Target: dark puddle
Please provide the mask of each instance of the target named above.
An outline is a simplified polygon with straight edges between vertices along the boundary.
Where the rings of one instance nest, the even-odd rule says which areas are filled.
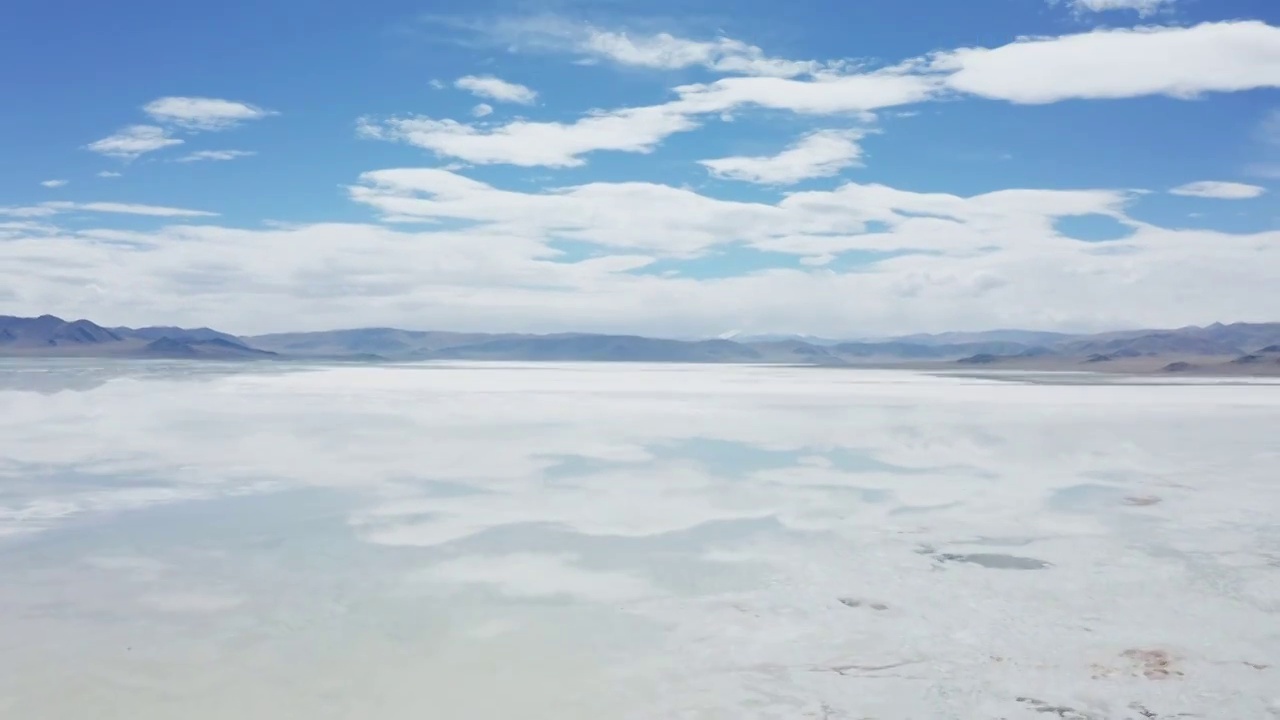
[[[1051,567],[1050,563],[1038,559],[1011,555],[992,553],[980,553],[964,554],[942,553],[934,556],[941,562],[957,562],[973,564],[991,569],[1014,570],[1037,570]]]
[[[864,606],[876,611],[884,611],[888,610],[888,605],[880,602],[870,602],[855,598],[847,597],[842,597],[837,600],[842,604],[851,608],[859,608]]]
[[[1162,502],[1162,498],[1155,496],[1128,496],[1123,499],[1124,504],[1137,507],[1143,507],[1155,505]]]

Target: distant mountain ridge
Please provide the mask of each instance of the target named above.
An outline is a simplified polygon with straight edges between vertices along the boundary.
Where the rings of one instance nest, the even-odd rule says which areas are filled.
[[[86,320],[79,320],[68,322],[51,315],[43,315],[35,318],[25,318],[0,316],[0,344],[9,347],[78,345],[122,341],[121,336]]]
[[[1193,367],[1196,359],[1211,358],[1241,366],[1280,364],[1280,323],[1236,323],[1163,330],[1134,330],[1082,335],[1018,330],[943,333],[861,341],[807,341],[801,336],[775,335],[757,339],[733,338],[681,340],[593,333],[499,334],[402,330],[393,328],[366,328],[239,337],[209,328],[149,327],[102,327],[88,320],[67,321],[49,314],[35,318],[0,316],[0,356],[61,356],[239,360],[298,359],[331,359],[365,361],[471,360],[732,363],[787,363],[813,365],[935,364],[1031,366],[1059,365],[1095,369],[1160,361],[1160,366],[1182,363]]]
[[[193,329],[151,327],[134,329],[125,327],[107,329],[87,320],[66,321],[51,314],[34,318],[0,316],[0,356],[49,356],[220,359],[242,359],[279,357],[276,353],[250,347],[234,336],[205,328]]]
[[[112,331],[123,336],[129,336],[152,340],[158,340],[166,338],[174,340],[204,342],[204,341],[219,340],[239,345],[245,344],[238,337],[204,327],[192,329],[160,326],[152,326],[133,329],[125,327],[112,328]]]

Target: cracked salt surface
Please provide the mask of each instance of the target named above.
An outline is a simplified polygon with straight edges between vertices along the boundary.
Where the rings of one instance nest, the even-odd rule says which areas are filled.
[[[1280,385],[1023,383],[896,372],[712,366],[435,364],[371,367],[280,364],[263,371],[194,364],[83,363],[0,367],[0,638],[21,652],[0,653],[0,717],[79,718],[746,718],[1280,718],[1280,491],[1273,470],[1279,457]]]

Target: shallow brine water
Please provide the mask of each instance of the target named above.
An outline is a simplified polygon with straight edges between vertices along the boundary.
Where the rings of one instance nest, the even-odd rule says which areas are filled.
[[[1280,385],[1061,383],[890,372],[767,367],[646,365],[221,365],[63,361],[0,364],[0,717],[56,719],[369,718],[533,719],[678,718],[1266,718],[1280,709]]]

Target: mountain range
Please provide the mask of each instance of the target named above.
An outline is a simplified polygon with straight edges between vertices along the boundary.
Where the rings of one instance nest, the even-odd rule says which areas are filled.
[[[1236,323],[1162,330],[1136,330],[1090,334],[1071,334],[1016,330],[946,333],[851,341],[819,341],[783,336],[677,340],[625,335],[569,333],[539,335],[443,332],[377,328],[239,336],[207,328],[151,327],[103,327],[84,319],[68,321],[49,314],[35,318],[0,316],[0,356],[53,357],[97,357],[238,360],[313,359],[361,361],[481,360],[524,361],[618,361],[719,363],[787,363],[830,366],[853,365],[916,365],[999,366],[1030,369],[1142,370],[1163,369],[1171,372],[1209,367],[1253,373],[1280,368],[1280,323]]]

